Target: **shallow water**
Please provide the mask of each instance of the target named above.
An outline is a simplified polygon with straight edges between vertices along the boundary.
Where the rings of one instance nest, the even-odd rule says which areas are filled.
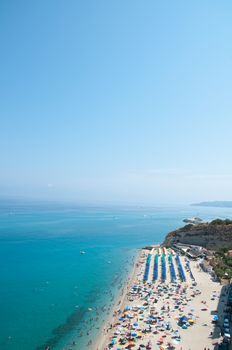
[[[107,316],[109,306],[113,304],[116,296],[120,293],[119,289],[131,268],[131,262],[137,251],[143,245],[161,243],[167,232],[182,225],[182,219],[191,216],[199,216],[205,219],[211,219],[217,217],[232,217],[232,209],[187,207],[166,208],[83,208],[72,205],[61,205],[2,202],[0,208],[0,325],[0,350],[19,350],[44,349],[47,343],[54,349],[61,349],[72,340],[76,340],[78,346],[85,350],[88,340],[94,336]],[[84,336],[77,337],[82,331]],[[86,252],[83,256],[80,251]]]

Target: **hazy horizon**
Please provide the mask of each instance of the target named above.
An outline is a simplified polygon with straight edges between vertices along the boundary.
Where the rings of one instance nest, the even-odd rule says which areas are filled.
[[[95,1],[42,1],[35,3],[28,0],[21,4],[13,0],[0,4],[1,72],[0,90],[1,94],[0,112],[1,116],[0,141],[1,153],[0,198],[28,198],[40,200],[139,205],[174,204],[190,204],[196,202],[215,200],[232,200],[231,130],[232,92],[232,2],[196,1],[189,3],[183,0],[172,2],[152,1],[126,1],[109,2],[105,0]]]
[[[150,202],[146,201],[142,202],[141,200],[132,202],[128,200],[121,201],[109,200],[82,200],[66,198],[51,198],[40,196],[37,197],[31,196],[20,195],[16,196],[15,194],[11,196],[9,194],[5,196],[0,196],[0,204],[20,205],[20,206],[25,204],[38,205],[61,206],[88,207],[92,208],[97,207],[102,208],[100,207],[111,208],[115,207],[122,208],[179,208],[190,207],[195,206],[196,208],[201,206],[223,208],[232,208],[232,201],[216,201],[212,200],[208,201],[190,202],[170,202],[158,202],[154,200]]]

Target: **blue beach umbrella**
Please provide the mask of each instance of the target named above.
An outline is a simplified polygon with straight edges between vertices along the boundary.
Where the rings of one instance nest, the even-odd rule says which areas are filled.
[[[187,317],[185,316],[184,316],[180,318],[180,322],[183,324],[187,323],[188,321]]]

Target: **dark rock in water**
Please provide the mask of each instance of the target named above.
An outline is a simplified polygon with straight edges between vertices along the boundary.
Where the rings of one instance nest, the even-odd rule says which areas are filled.
[[[154,248],[151,246],[146,246],[141,249],[146,250],[150,250],[150,251]]]
[[[82,321],[86,311],[84,308],[80,308],[69,316],[64,324],[60,325],[51,332],[55,335],[52,338],[48,339],[46,343],[42,345],[37,347],[36,350],[43,350],[47,348],[51,349],[57,345],[64,335],[75,329],[78,324]]]
[[[197,217],[192,217],[194,218],[187,218],[182,221],[185,223],[194,224],[198,224],[203,223],[203,220],[201,218]]]
[[[224,220],[216,219],[209,223],[205,223],[194,225],[189,224],[177,230],[171,232],[166,236],[163,246],[170,247],[174,244],[180,243],[184,244],[195,245],[201,246],[213,250],[217,250],[223,248],[232,249],[232,220]]]

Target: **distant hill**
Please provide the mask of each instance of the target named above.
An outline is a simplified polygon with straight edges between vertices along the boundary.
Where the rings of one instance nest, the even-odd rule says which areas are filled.
[[[204,223],[196,225],[189,224],[179,229],[169,233],[166,237],[163,246],[170,247],[174,244],[179,243],[202,246],[208,249],[217,250],[223,248],[232,249],[232,220],[227,219],[225,220],[216,219],[209,223]]]
[[[232,208],[232,201],[207,201],[209,202],[205,201],[207,202],[203,202],[191,204],[193,206],[197,206],[214,207],[219,207]]]

